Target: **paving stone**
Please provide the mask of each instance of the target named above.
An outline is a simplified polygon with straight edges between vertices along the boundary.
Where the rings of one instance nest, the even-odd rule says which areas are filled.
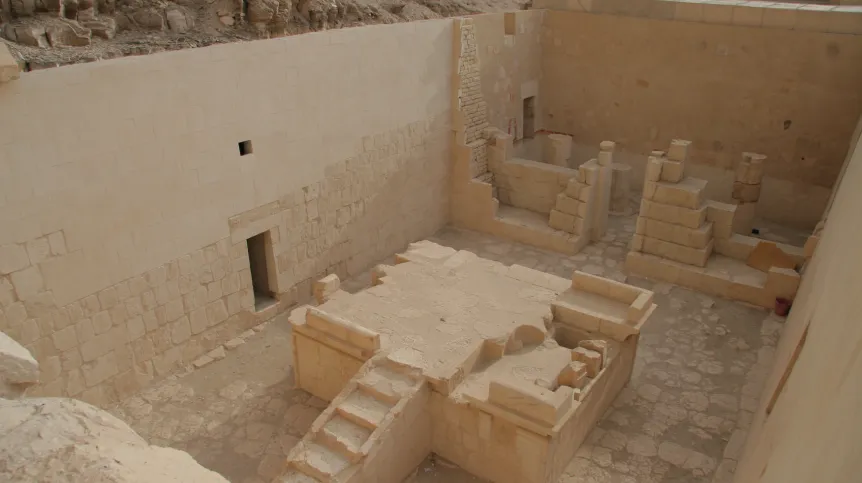
[[[621,269],[626,252],[625,247],[635,228],[626,218],[611,217],[607,243],[589,246],[579,255],[565,256],[450,227],[437,232],[432,241],[479,254],[503,263],[537,267],[568,278],[574,266],[621,279],[655,292],[656,312],[643,330],[633,377],[566,468],[559,482],[580,483],[690,481],[723,483],[731,481],[735,461],[724,456],[736,457],[758,403],[759,393],[774,357],[774,347],[783,325],[763,311],[720,299],[707,298],[687,289],[625,276]],[[289,452],[328,403],[291,387],[288,346],[273,339],[283,319],[249,329],[223,346],[229,351],[223,361],[159,382],[122,402],[113,410],[150,442],[187,449],[202,464],[225,475],[231,481],[254,483],[270,481]],[[369,275],[343,281],[343,287],[368,287]],[[284,364],[270,364],[267,354],[283,354]],[[257,358],[242,358],[247,351],[254,351],[263,347]],[[725,336],[716,335],[719,320]],[[464,478],[438,481],[476,481]],[[253,345],[268,340],[266,347]]]

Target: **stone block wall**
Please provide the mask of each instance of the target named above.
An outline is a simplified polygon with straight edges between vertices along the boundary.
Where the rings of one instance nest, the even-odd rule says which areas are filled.
[[[275,40],[239,43],[27,73],[0,89],[0,104],[22,115],[0,119],[0,226],[0,329],[29,349],[41,364],[41,382],[29,394],[75,396],[102,407],[177,369],[310,294],[312,281],[332,272],[347,278],[444,225],[448,217],[448,184],[451,137],[452,20],[444,20],[320,33]],[[279,302],[271,309],[256,312],[246,239],[268,232],[271,288]],[[243,154],[237,144],[246,139],[253,148]],[[341,65],[342,75],[332,76],[331,65]],[[61,133],[45,143],[43,132]]]
[[[480,64],[482,93],[487,105],[488,124],[520,140],[523,136],[523,100],[529,97],[535,97],[534,129],[541,129],[541,94],[538,90],[542,59],[542,34],[544,10],[527,10],[523,11],[480,15],[473,17]]]
[[[557,195],[565,190],[570,179],[577,176],[577,170],[547,164],[535,161],[523,159],[514,159],[499,163],[499,168],[494,169],[494,177],[500,201],[505,204],[548,215],[556,202]]]
[[[545,129],[572,135],[579,146],[593,146],[608,138],[618,143],[622,161],[632,155],[640,156],[634,172],[642,175],[648,152],[666,147],[673,137],[693,140],[690,174],[710,181],[710,198],[730,203],[735,165],[745,150],[768,156],[758,210],[759,217],[812,229],[827,204],[831,188],[839,172],[861,107],[859,86],[862,81],[862,12],[859,7],[812,8],[779,3],[722,1],[705,3],[652,0],[643,2],[546,0],[535,2],[534,8],[546,8],[542,40],[541,117]],[[643,55],[643,52],[664,52],[661,56]]]
[[[471,178],[483,176],[488,172],[487,143],[483,136],[485,129],[489,126],[487,118],[487,106],[483,96],[480,81],[480,67],[473,19],[458,19],[459,38],[456,44],[458,51],[458,56],[456,77],[457,105],[453,107],[457,113],[459,128],[459,141],[470,148],[470,172]]]

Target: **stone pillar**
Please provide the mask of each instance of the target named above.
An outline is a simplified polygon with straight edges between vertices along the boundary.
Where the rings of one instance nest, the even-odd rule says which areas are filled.
[[[593,224],[592,239],[596,241],[602,238],[606,234],[608,214],[610,203],[612,175],[613,156],[613,152],[615,148],[615,143],[611,141],[604,141],[600,143],[600,151],[597,159],[599,167],[599,178],[597,184],[596,208],[593,214]]]
[[[572,137],[564,134],[550,134],[545,137],[543,154],[545,161],[550,164],[564,167],[568,167],[568,161],[571,155]]]
[[[736,214],[734,220],[734,231],[740,234],[749,235],[753,227],[757,201],[759,200],[763,175],[763,163],[766,158],[766,155],[744,152],[736,171],[736,177],[733,188],[732,196],[737,206]]]
[[[631,206],[630,193],[631,166],[620,163],[613,163],[612,168],[611,194],[610,201],[609,213],[614,215],[623,216],[631,215],[633,210]]]

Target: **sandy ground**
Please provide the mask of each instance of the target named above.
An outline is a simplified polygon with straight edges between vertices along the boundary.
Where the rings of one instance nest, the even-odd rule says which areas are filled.
[[[782,327],[782,320],[760,309],[725,300],[712,298],[678,287],[629,277],[627,282],[655,290],[659,308],[643,331],[632,379],[571,462],[560,482],[577,483],[724,482],[732,474]],[[327,403],[294,387],[290,366],[289,328],[286,313],[265,324],[225,358],[188,373],[169,378],[124,401],[112,410],[152,443],[188,450],[200,463],[237,483],[261,483],[277,475],[286,455]],[[634,217],[611,218],[611,230],[602,242],[591,245],[578,255],[569,257],[467,231],[445,228],[430,239],[436,242],[508,264],[516,263],[568,278],[574,268],[614,278],[623,277],[622,261],[634,227]],[[432,456],[407,480],[413,483],[466,483],[480,480]],[[363,276],[345,283],[343,288],[353,291],[366,287],[370,277]]]

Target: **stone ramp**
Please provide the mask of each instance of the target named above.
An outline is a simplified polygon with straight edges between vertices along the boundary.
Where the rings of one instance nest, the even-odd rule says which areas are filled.
[[[313,424],[305,436],[288,455],[286,473],[274,481],[281,483],[298,483],[329,482],[346,483],[400,481],[405,475],[380,475],[381,465],[372,463],[377,458],[384,460],[397,455],[377,454],[399,447],[390,440],[402,435],[399,425],[409,427],[412,423],[401,419],[408,419],[423,411],[427,395],[427,385],[421,375],[410,374],[410,369],[398,365],[387,358],[378,358],[369,360]],[[426,455],[422,454],[416,464]]]

